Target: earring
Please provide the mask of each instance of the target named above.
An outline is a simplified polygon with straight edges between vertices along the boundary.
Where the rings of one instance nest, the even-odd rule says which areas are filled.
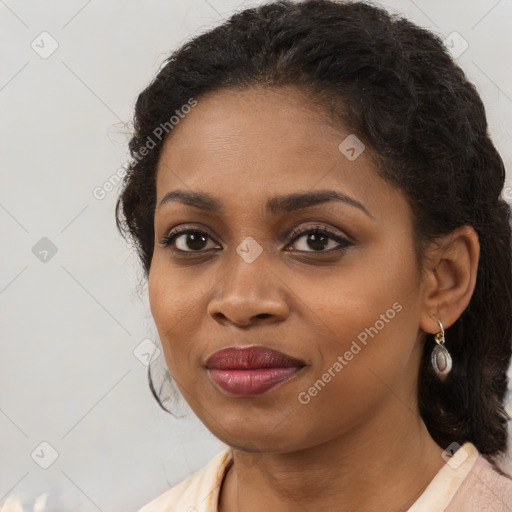
[[[431,362],[434,370],[440,380],[444,380],[452,368],[452,359],[448,351],[445,347],[445,335],[442,322],[438,320],[441,329],[442,330],[435,335],[435,339],[436,345],[432,351]]]

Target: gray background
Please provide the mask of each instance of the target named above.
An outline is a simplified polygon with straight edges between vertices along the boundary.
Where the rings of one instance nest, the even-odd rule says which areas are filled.
[[[3,41],[0,47],[1,156],[0,223],[3,259],[0,273],[1,341],[0,374],[0,505],[11,495],[21,494],[27,507],[45,490],[52,510],[133,511],[205,464],[223,446],[189,413],[181,420],[165,414],[151,397],[146,378],[148,349],[157,338],[144,289],[138,286],[140,274],[135,256],[115,230],[114,211],[117,188],[98,200],[93,194],[126,162],[129,125],[136,96],[151,79],[168,53],[192,35],[214,27],[236,9],[260,3],[218,0],[156,1],[30,1],[0,0],[0,19]],[[446,37],[456,30],[469,45],[457,60],[478,89],[486,105],[491,132],[510,172],[512,168],[512,73],[510,68],[512,1],[403,1],[382,2],[392,11],[403,13],[415,22]],[[453,52],[464,47],[452,37]],[[512,199],[512,187],[506,188],[506,196]],[[48,56],[53,44],[59,47]],[[506,407],[512,414],[512,401]]]

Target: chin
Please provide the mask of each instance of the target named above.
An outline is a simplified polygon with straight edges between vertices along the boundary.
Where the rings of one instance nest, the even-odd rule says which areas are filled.
[[[289,425],[276,418],[276,420],[272,425],[268,422],[262,423],[245,420],[240,421],[240,417],[236,422],[230,423],[226,421],[226,417],[223,416],[221,424],[217,423],[213,425],[206,423],[208,430],[217,438],[222,442],[234,449],[250,453],[281,452],[288,452],[303,449],[311,445],[311,440],[315,437],[309,432],[303,431],[299,432],[292,430]]]

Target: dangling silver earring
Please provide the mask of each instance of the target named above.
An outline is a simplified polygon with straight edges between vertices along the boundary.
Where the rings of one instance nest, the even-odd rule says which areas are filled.
[[[432,351],[431,362],[434,370],[440,380],[444,380],[452,368],[452,359],[448,351],[445,347],[445,335],[442,322],[438,320],[441,329],[442,330],[435,335],[435,339],[436,345]]]

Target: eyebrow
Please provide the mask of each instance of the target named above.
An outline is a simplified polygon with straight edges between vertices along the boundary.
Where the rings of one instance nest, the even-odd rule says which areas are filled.
[[[273,197],[267,201],[266,207],[268,212],[274,215],[284,214],[303,209],[330,201],[339,201],[359,209],[372,219],[374,217],[363,204],[351,197],[343,193],[332,190],[320,190],[301,193],[294,193],[286,195]],[[221,201],[206,193],[181,190],[174,190],[165,194],[158,207],[159,208],[171,202],[176,201],[186,205],[201,209],[208,212],[220,214],[225,214]]]

